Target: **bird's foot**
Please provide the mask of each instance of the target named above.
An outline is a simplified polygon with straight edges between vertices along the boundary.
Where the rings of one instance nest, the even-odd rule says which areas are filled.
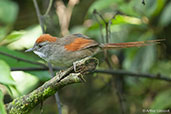
[[[87,57],[78,61],[73,62],[73,66],[74,70],[76,73],[79,72],[81,73],[83,68],[84,67],[86,66],[82,65],[82,61],[88,60],[90,57]]]
[[[79,77],[84,84],[86,81],[83,76],[82,73]]]

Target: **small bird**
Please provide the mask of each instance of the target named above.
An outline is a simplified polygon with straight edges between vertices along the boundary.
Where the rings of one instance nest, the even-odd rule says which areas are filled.
[[[48,34],[43,34],[37,39],[33,47],[25,51],[25,52],[29,52],[32,51],[36,54],[41,58],[42,58],[46,61],[51,63],[52,64],[62,67],[70,66],[71,65],[75,62],[82,59],[87,57],[92,56],[105,49],[112,49],[123,48],[138,47],[147,46],[160,43],[163,39],[157,40],[139,41],[135,42],[117,43],[110,43],[104,44],[99,43],[92,39],[91,39],[87,36],[80,34],[73,34],[60,38],[54,37]]]

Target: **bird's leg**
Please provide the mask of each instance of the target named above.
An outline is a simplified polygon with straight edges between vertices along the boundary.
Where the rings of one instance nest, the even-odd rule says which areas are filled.
[[[90,56],[88,57],[87,57],[78,61],[73,62],[73,67],[75,72],[77,73],[78,72],[82,72],[82,69],[84,68],[81,68],[85,66],[81,65],[82,61],[88,60],[88,59],[92,57]],[[78,66],[80,67],[77,67]]]
[[[83,75],[82,73],[79,77],[84,84],[86,81],[83,76]]]
[[[58,80],[57,78],[58,82],[60,81],[73,71],[73,66],[65,70],[61,70],[55,74],[60,76],[58,78]],[[62,77],[61,78],[61,76],[62,76]]]
[[[58,77],[57,81],[58,79],[58,83],[59,82],[67,76],[68,74],[73,73],[78,73],[80,74],[79,77],[80,78],[82,82],[86,82],[86,81],[83,77],[83,75],[88,74],[86,73],[90,73],[88,72],[96,69],[95,68],[94,66],[97,66],[98,62],[99,61],[95,58],[90,57],[86,57],[86,58],[80,60],[73,63],[73,66],[72,66],[64,71],[63,72],[61,71],[56,74],[57,75],[62,75],[62,77]]]
[[[77,68],[76,68],[79,61],[75,61],[74,63],[73,61],[73,67],[75,72],[77,72]]]
[[[82,61],[88,60],[90,57],[87,57],[78,61],[73,62],[74,73],[75,71],[76,73],[79,72],[82,74],[78,77],[83,81],[81,82],[86,82],[86,81],[83,76],[82,73],[83,72],[82,69],[84,69],[85,66],[80,64],[82,63]]]
[[[73,62],[74,73],[75,72],[78,73],[76,72],[81,72],[81,68],[80,70],[77,66],[80,62],[81,61],[77,61]],[[78,77],[80,78],[82,82],[86,82],[86,81],[83,76],[82,74]]]

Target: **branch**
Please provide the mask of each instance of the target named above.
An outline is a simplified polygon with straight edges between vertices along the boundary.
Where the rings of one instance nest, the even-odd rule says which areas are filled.
[[[48,66],[47,68],[39,67],[29,67],[21,68],[17,67],[19,68],[11,68],[11,71],[40,71],[49,70]],[[52,68],[56,71],[62,70],[59,68],[54,67]]]
[[[132,72],[121,70],[108,70],[102,69],[98,69],[93,72],[97,73],[112,74],[122,76],[127,76],[141,78],[157,79],[158,80],[169,81],[170,83],[171,79],[171,78],[167,78],[170,76],[165,76],[161,74],[152,74],[138,73]],[[25,68],[11,68],[11,71],[41,71],[48,70],[48,68],[40,68],[32,67],[29,67]],[[54,67],[53,69],[57,71],[61,69],[60,68]]]
[[[57,0],[56,3],[56,14],[58,15],[59,21],[61,32],[61,33],[64,37],[66,34],[69,34],[69,30],[68,30],[69,28],[71,17],[73,10],[75,6],[79,1],[80,0],[69,0],[67,5],[66,6],[63,0]]]
[[[56,92],[55,95],[55,99],[57,104],[58,110],[58,114],[62,114],[62,109],[60,100],[58,92]],[[49,71],[51,75],[51,79],[52,78],[55,76],[54,73],[52,65],[48,62]]]
[[[49,3],[48,7],[44,15],[41,15],[40,10],[39,8],[36,0],[33,0],[37,15],[39,22],[40,25],[42,30],[43,34],[46,32],[45,28],[44,17],[47,16],[51,8],[53,1],[54,0],[50,0]],[[62,111],[61,107],[60,103],[61,105],[59,97],[58,92],[56,92],[55,97],[56,102],[58,107],[58,113],[61,114],[62,114]],[[50,63],[48,63],[49,70],[51,74],[51,77],[54,77],[53,69]]]
[[[55,77],[48,81],[43,84],[43,85],[32,92],[30,94],[22,96],[13,100],[13,101],[7,104],[6,105],[6,109],[8,114],[24,114],[29,112],[30,111],[37,105],[49,97],[55,94],[56,92],[57,91],[67,85],[69,85],[75,83],[79,83],[83,80],[80,77],[84,74],[85,74],[89,73],[95,69],[98,62],[97,59],[93,58],[86,58],[84,59],[83,59],[78,62],[80,64],[77,64],[76,69],[78,71],[78,70],[82,72],[79,72],[74,72],[73,67],[73,66],[63,71],[58,72]]]
[[[114,71],[116,70],[95,70],[95,72],[109,74],[113,74],[122,76],[126,76],[124,75],[134,77],[140,78],[138,77],[145,78],[154,79],[168,81],[170,82],[171,80],[171,78],[168,78],[168,76],[166,76],[159,74],[152,74],[138,73],[131,72],[127,71],[120,70]]]
[[[122,84],[121,81],[122,81],[121,77],[115,77],[114,73],[113,75],[112,73],[113,78],[116,91],[116,93],[118,97],[120,104],[121,110],[121,114],[125,114],[126,110],[123,96],[122,87],[121,88]],[[106,36],[105,39],[106,39],[105,42],[108,43],[109,43],[109,39],[111,38],[110,34],[111,36],[110,24],[111,26],[111,21],[114,17],[115,19],[115,17],[117,13],[114,15],[113,16],[109,21],[106,21],[102,15],[96,10],[94,10],[94,14],[98,15],[102,21],[105,25]],[[113,69],[112,64],[111,65],[110,60],[108,55],[108,51],[106,50],[104,50],[104,54],[105,60],[107,64],[107,65],[111,71]],[[103,34],[102,29],[101,31],[102,33],[100,34]]]
[[[145,0],[142,0],[142,4],[145,5]]]
[[[40,12],[39,7],[36,0],[33,0],[34,6],[35,6],[36,12],[38,19],[39,22],[43,33],[45,33],[44,20],[44,16],[42,16]]]
[[[103,32],[103,24],[101,24],[101,23],[96,14],[97,14],[97,10],[95,8],[93,12],[93,13],[96,20],[99,25],[100,32],[102,41],[102,43],[105,43]]]
[[[44,15],[45,16],[47,16],[49,13],[53,3],[53,0],[50,0],[49,3],[48,7]]]

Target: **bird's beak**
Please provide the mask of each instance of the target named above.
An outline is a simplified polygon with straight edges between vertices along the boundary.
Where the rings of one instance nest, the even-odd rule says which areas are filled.
[[[33,48],[28,48],[30,49],[25,50],[25,52],[30,52],[34,50]]]

